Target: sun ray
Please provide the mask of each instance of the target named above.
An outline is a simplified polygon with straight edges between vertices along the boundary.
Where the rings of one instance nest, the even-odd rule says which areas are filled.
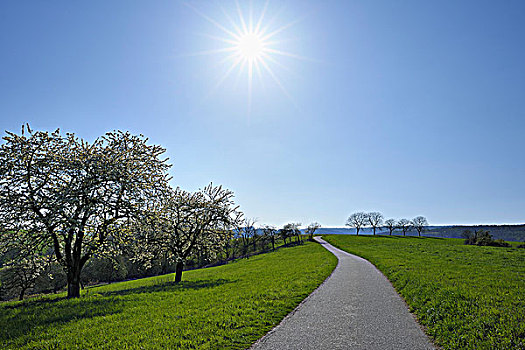
[[[237,47],[233,46],[231,47],[227,47],[219,49],[209,50],[192,53],[182,54],[178,56],[183,57],[190,57],[201,56],[205,56],[223,53],[228,52],[233,52],[237,51]]]
[[[262,57],[263,58],[268,61],[272,63],[289,72],[291,72],[290,68],[279,61],[270,55],[264,53]]]
[[[218,89],[222,84],[230,75],[239,64],[242,60],[242,58],[237,58],[231,65],[229,68],[217,82],[213,88],[208,92],[207,96],[211,95],[214,91]]]
[[[249,114],[251,112],[252,100],[252,95],[253,75],[253,62],[251,59],[249,63],[248,80],[248,110]]]
[[[262,74],[259,63],[260,58],[257,58],[255,61],[255,69],[258,77],[263,87],[263,89],[265,88],[264,84],[264,80],[263,79]]]
[[[213,19],[201,12],[193,6],[188,3],[183,3],[190,8],[196,13],[203,18],[209,22],[215,25],[215,26],[236,39],[239,39],[239,36],[235,33],[229,30]]]
[[[238,41],[231,39],[226,38],[218,36],[211,35],[203,33],[197,35],[208,38],[214,40],[219,41],[236,46],[238,42]]]
[[[284,6],[281,6],[279,10],[274,14],[262,29],[258,32],[261,37],[265,35],[268,30],[273,26],[278,17],[284,10]]]
[[[250,33],[253,33],[253,4],[252,0],[250,0],[249,3],[249,19],[248,28]]]
[[[263,19],[264,19],[268,7],[269,1],[270,0],[267,0],[265,3],[264,7],[262,11],[258,21],[254,30],[255,33],[259,33]]]
[[[242,12],[240,5],[238,0],[235,0],[236,4],[237,10],[242,27],[244,32],[242,33],[245,34],[249,33],[247,28],[243,13]]]
[[[294,54],[289,52],[273,49],[272,49],[268,47],[262,49],[266,54],[271,53],[278,55],[285,56],[298,59],[299,60],[308,60],[308,57],[305,57]]]
[[[240,37],[243,35],[243,31],[242,30],[228,13],[221,5],[221,10],[224,15],[230,23],[236,32],[238,37]]]
[[[298,107],[295,101],[291,95],[280,81],[276,76],[272,70],[267,64],[267,63],[262,60],[261,61],[262,66],[263,66],[274,81],[280,88],[282,91],[290,100],[296,107]]]
[[[280,27],[273,31],[268,34],[264,35],[262,38],[262,40],[267,40],[279,33],[295,25],[303,20],[304,20],[304,18],[300,18],[287,24]]]

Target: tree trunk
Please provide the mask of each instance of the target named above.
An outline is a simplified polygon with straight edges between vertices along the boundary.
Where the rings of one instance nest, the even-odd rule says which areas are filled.
[[[23,300],[25,293],[26,288],[22,288],[19,295],[19,299],[20,301]]]
[[[79,276],[75,276],[69,277],[68,275],[68,288],[67,297],[68,299],[73,298],[79,298],[80,296],[80,280]]]
[[[376,233],[376,228],[374,225],[373,230],[373,234],[375,237]]]
[[[274,236],[271,237],[272,245],[272,250],[275,250],[275,240]]]
[[[359,233],[359,228],[356,228],[356,234],[358,237]]]
[[[81,278],[80,278],[82,266],[80,262],[80,258],[73,260],[72,266],[67,269],[67,299],[74,298],[80,298]]]
[[[178,262],[177,262],[176,266],[175,283],[177,283],[181,282],[182,278],[182,277],[184,262],[180,261]]]

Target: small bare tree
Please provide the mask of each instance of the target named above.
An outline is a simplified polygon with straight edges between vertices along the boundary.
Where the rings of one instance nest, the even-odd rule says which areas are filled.
[[[235,227],[235,237],[241,241],[242,245],[241,255],[248,257],[249,247],[252,246],[255,253],[256,249],[256,243],[260,238],[255,227],[256,219],[251,219],[247,218],[240,221],[237,227]]]
[[[278,233],[280,237],[283,241],[286,246],[286,241],[289,237],[290,238],[290,242],[291,244],[291,239],[292,233],[290,227],[289,227],[286,225],[282,227],[284,228],[279,229]]]
[[[412,224],[410,220],[406,219],[400,219],[398,222],[398,227],[402,230],[403,234],[403,236],[406,236],[406,232],[411,229]]]
[[[426,218],[422,216],[416,216],[411,222],[412,226],[417,230],[418,234],[418,236],[421,236],[422,231],[424,230],[427,225],[428,227],[428,222]]]
[[[271,242],[272,246],[272,250],[275,250],[275,237],[277,234],[277,230],[274,226],[266,225],[262,227],[263,233]]]
[[[359,234],[360,229],[366,225],[368,221],[367,214],[363,212],[357,212],[352,214],[351,214],[347,220],[346,225],[347,226],[351,227],[356,229],[356,235],[360,235]]]
[[[384,222],[384,226],[389,230],[389,234],[392,235],[395,229],[396,230],[398,228],[398,224],[397,224],[396,220],[392,219],[388,219]]]
[[[381,213],[377,212],[371,212],[366,214],[369,225],[373,228],[373,235],[376,235],[376,229],[381,226],[381,225],[383,221],[383,216]]]
[[[321,226],[319,223],[315,222],[313,222],[307,227],[306,232],[309,236],[309,240],[312,241],[313,241],[313,236],[316,230],[318,230]]]

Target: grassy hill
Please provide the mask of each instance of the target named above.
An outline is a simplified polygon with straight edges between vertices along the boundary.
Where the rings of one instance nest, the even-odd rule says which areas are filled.
[[[516,244],[510,248],[469,246],[463,244],[463,240],[442,238],[386,236],[381,237],[344,235],[330,235],[322,237],[332,244],[351,253],[361,256],[370,261],[383,272],[406,301],[428,333],[443,349],[525,349],[525,249],[516,248]]]
[[[327,277],[335,267],[337,259],[318,244],[308,243],[300,246],[279,249],[275,252],[255,256],[222,266],[185,272],[181,284],[173,284],[173,274],[112,284],[84,290],[80,299],[74,300],[64,299],[64,295],[52,296],[20,302],[8,302],[0,305],[0,348],[15,349],[174,349],[244,349],[274,327]]]

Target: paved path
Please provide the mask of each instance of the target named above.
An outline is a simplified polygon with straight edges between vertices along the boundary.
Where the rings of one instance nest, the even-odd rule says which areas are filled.
[[[317,241],[334,254],[339,260],[337,267],[329,278],[275,328],[255,344],[251,349],[263,350],[308,349],[322,350],[327,349],[405,349],[414,350],[434,348],[409,311],[406,305],[387,279],[368,261],[334,247],[319,237],[315,237]]]

